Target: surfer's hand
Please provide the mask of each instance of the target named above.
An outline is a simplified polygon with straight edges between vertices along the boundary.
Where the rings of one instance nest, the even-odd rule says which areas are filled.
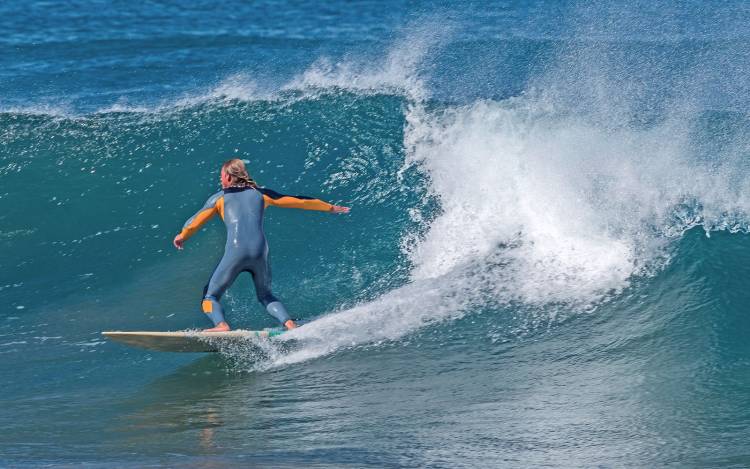
[[[348,207],[333,205],[330,210],[333,213],[337,213],[341,214],[344,213],[348,213],[350,212],[350,208]]]
[[[173,244],[178,250],[182,250],[183,248],[184,241],[185,241],[181,234],[179,234],[173,239]]]

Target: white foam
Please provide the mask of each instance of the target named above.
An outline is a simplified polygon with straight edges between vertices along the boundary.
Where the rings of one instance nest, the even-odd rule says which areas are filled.
[[[597,184],[603,180],[597,160],[603,148],[595,148],[596,142],[610,140],[604,136],[592,136],[589,129],[580,129],[528,114],[529,110],[502,103],[481,102],[437,116],[420,117],[409,122],[415,131],[409,146],[414,149],[409,162],[420,165],[430,177],[435,194],[440,198],[443,213],[432,224],[424,239],[409,252],[415,267],[413,278],[428,278],[447,274],[456,266],[497,255],[501,244],[519,243],[513,255],[519,269],[516,287],[523,301],[564,300],[589,296],[595,292],[621,287],[635,268],[633,246],[621,235],[621,229],[610,226],[610,220],[601,218],[597,205]]]
[[[271,100],[276,99],[273,93],[265,92],[261,91],[257,82],[247,75],[242,73],[237,73],[225,78],[216,85],[212,86],[205,90],[192,94],[188,94],[163,107],[172,107],[181,108],[190,107],[210,102],[218,102],[229,103],[234,101],[249,102],[261,100]]]
[[[116,103],[97,110],[95,114],[122,113],[148,113],[155,112],[156,109],[148,106],[142,105],[133,105],[129,104],[126,100],[121,99]]]
[[[305,91],[309,93],[318,90],[328,90],[337,89],[368,93],[391,92],[404,95],[412,99],[419,100],[423,99],[427,94],[425,87],[417,72],[418,66],[423,59],[429,46],[416,44],[413,48],[397,48],[389,52],[384,60],[374,65],[343,61],[334,62],[327,58],[320,58],[312,66],[283,86],[281,90],[292,91]]]
[[[344,59],[336,61],[326,57],[321,57],[304,72],[280,88],[284,90],[306,91],[338,89],[353,91],[361,93],[393,93],[400,94],[414,101],[422,101],[430,95],[424,80],[425,71],[429,69],[428,61],[435,50],[445,43],[452,32],[453,26],[437,14],[434,18],[425,16],[405,26],[402,35],[395,40],[380,60],[354,59]]]
[[[235,102],[250,102],[262,100],[274,100],[280,98],[274,94],[261,91],[257,83],[246,74],[239,73],[228,76],[216,84],[200,89],[185,93],[173,99],[164,99],[156,103],[147,104],[143,103],[131,103],[125,98],[120,98],[116,103],[98,109],[94,114],[122,113],[148,114],[149,115],[175,112],[209,103],[228,104]]]
[[[463,316],[474,298],[470,291],[463,295],[457,294],[453,284],[454,278],[446,278],[427,281],[416,281],[385,294],[373,301],[348,309],[326,315],[296,330],[290,331],[279,338],[283,341],[299,341],[298,345],[292,352],[273,354],[271,363],[264,363],[263,367],[284,365],[300,362],[328,354],[338,350],[365,344],[370,345],[397,339],[429,324]]]
[[[481,265],[484,259],[512,259],[517,272],[511,280],[520,300],[529,303],[564,301],[582,304],[595,302],[610,292],[627,288],[629,279],[655,263],[665,261],[667,239],[700,222],[710,230],[725,224],[725,213],[747,213],[748,177],[726,164],[720,172],[693,158],[685,126],[668,120],[658,126],[640,131],[631,128],[603,129],[574,116],[558,116],[531,99],[524,98],[502,102],[483,101],[430,116],[418,111],[411,119],[407,140],[410,163],[420,165],[430,178],[433,191],[440,199],[443,212],[431,225],[424,239],[410,250],[415,280],[444,275],[466,262]],[[674,209],[686,200],[698,202],[702,208],[699,215],[689,220],[674,219]],[[518,245],[512,248],[498,248],[505,243]],[[745,183],[737,185],[732,182],[739,177]]]
[[[25,106],[12,105],[8,106],[4,106],[0,105],[0,112],[10,114],[15,114],[33,116],[47,116],[55,118],[62,118],[74,116],[75,114],[72,110],[72,106],[67,103],[41,103],[39,104],[32,104]]]

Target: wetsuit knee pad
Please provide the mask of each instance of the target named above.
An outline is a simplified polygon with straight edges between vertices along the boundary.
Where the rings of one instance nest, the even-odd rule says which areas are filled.
[[[202,299],[201,305],[203,311],[216,326],[225,320],[224,319],[222,308],[218,300],[211,296],[207,296]]]

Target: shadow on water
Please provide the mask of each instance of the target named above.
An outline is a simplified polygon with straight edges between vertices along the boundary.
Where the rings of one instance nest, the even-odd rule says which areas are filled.
[[[336,430],[327,426],[335,425],[338,419],[329,419],[327,408],[320,395],[309,396],[300,384],[310,380],[309,371],[294,367],[258,373],[237,371],[231,360],[217,353],[196,360],[165,376],[156,379],[129,397],[116,404],[115,417],[109,428],[113,453],[137,455],[147,461],[158,461],[162,458],[183,458],[181,465],[192,467],[233,467],[238,463],[296,467],[335,462],[339,467],[381,465],[383,455],[354,445],[331,441],[326,435]]]
[[[114,423],[114,431],[131,444],[136,445],[147,441],[151,447],[156,438],[165,441],[190,435],[195,436],[195,447],[209,452],[215,445],[213,438],[216,429],[222,427],[228,419],[232,420],[233,409],[239,397],[255,396],[258,383],[264,379],[262,375],[252,374],[240,374],[232,372],[226,359],[218,355],[211,355],[196,360],[166,376],[160,377],[120,404],[119,416]],[[243,403],[242,408],[261,408],[270,403],[261,397]],[[226,396],[232,396],[228,404]]]

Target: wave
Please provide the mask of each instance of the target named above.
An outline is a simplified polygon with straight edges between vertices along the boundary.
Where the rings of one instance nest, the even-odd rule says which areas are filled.
[[[622,296],[635,282],[658,275],[673,260],[675,243],[691,228],[701,227],[708,236],[713,231],[748,232],[750,187],[745,139],[749,119],[739,113],[708,111],[666,99],[661,110],[645,119],[631,119],[642,104],[642,89],[619,92],[610,72],[589,67],[586,73],[570,73],[565,61],[531,84],[523,94],[507,99],[475,99],[462,104],[433,99],[423,71],[442,38],[416,35],[395,45],[381,60],[373,62],[321,60],[280,86],[265,87],[243,74],[233,75],[213,87],[155,105],[119,103],[82,116],[45,108],[9,109],[1,115],[5,148],[0,163],[5,202],[24,192],[23,175],[35,174],[44,188],[30,204],[82,222],[76,227],[52,230],[20,214],[0,242],[7,244],[10,262],[25,266],[18,253],[35,244],[42,258],[77,259],[86,278],[64,287],[53,286],[59,273],[77,270],[69,261],[63,261],[45,278],[34,278],[35,262],[20,271],[37,287],[68,296],[98,278],[100,288],[119,289],[122,278],[107,272],[100,256],[125,266],[133,278],[145,272],[167,285],[201,283],[205,274],[154,274],[168,269],[183,270],[221,247],[218,233],[197,244],[198,252],[184,261],[167,254],[170,225],[178,225],[214,186],[216,163],[231,154],[251,160],[257,179],[350,203],[367,214],[343,228],[324,223],[306,233],[306,242],[332,249],[331,239],[346,245],[333,253],[305,250],[291,225],[269,222],[285,249],[273,258],[277,272],[292,271],[308,283],[291,305],[319,319],[285,336],[298,342],[296,350],[273,349],[260,367],[277,366],[313,358],[339,350],[401,339],[428,326],[487,311],[516,311],[547,324],[595,310]],[[232,291],[227,300],[239,310],[251,309],[252,294]],[[131,281],[144,297],[157,296],[163,287]],[[166,302],[169,311],[191,307],[187,299]],[[190,297],[188,287],[175,287],[175,296]]]
[[[534,103],[520,99],[503,102],[486,101],[430,112],[418,107],[410,108],[405,136],[405,167],[417,166],[429,181],[429,193],[439,201],[438,213],[421,213],[417,219],[428,220],[419,234],[407,233],[402,241],[410,266],[410,283],[372,301],[321,318],[289,337],[313,343],[296,353],[276,358],[280,364],[304,359],[345,347],[401,338],[431,323],[455,319],[469,313],[512,303],[552,322],[574,314],[594,310],[627,290],[635,278],[655,276],[671,261],[674,242],[693,227],[701,226],[708,236],[713,231],[748,232],[750,183],[746,168],[730,158],[701,159],[690,150],[690,135],[677,133],[671,121],[649,129],[602,130],[570,117],[559,117],[534,109]]]

